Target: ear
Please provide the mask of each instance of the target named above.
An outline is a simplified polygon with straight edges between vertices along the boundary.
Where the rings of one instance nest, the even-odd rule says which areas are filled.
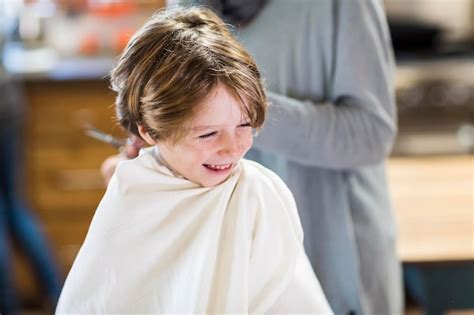
[[[146,130],[144,127],[145,126],[139,125],[137,124],[138,129],[139,133],[143,140],[145,140],[147,144],[151,145],[155,145],[156,143],[156,142],[150,135]]]

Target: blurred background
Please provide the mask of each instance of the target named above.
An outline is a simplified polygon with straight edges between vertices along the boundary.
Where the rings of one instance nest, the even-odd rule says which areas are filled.
[[[399,120],[399,134],[388,162],[388,172],[394,207],[399,229],[399,255],[404,264],[407,304],[407,314],[474,314],[474,114],[474,0],[384,0],[397,61],[396,91]],[[20,93],[18,104],[24,122],[22,130],[22,196],[40,222],[40,227],[47,237],[64,279],[82,243],[95,210],[105,190],[99,168],[105,157],[117,153],[114,148],[86,136],[84,132],[85,125],[93,126],[119,137],[125,136],[114,122],[114,96],[108,87],[107,75],[133,32],[156,10],[165,6],[164,0],[0,0],[1,58],[5,75]],[[23,314],[42,314],[48,312],[43,293],[23,253],[14,249],[14,272]]]

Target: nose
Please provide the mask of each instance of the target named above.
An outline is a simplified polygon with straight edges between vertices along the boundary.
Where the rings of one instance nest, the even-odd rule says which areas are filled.
[[[238,135],[229,135],[222,136],[222,140],[220,150],[218,151],[219,155],[226,157],[228,156],[231,157],[235,157],[240,155],[242,151],[243,146],[242,145]]]

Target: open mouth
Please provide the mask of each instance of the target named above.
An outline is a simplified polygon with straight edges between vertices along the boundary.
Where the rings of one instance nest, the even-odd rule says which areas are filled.
[[[214,173],[225,173],[232,169],[233,163],[228,163],[230,164],[203,164],[204,168],[205,167],[210,171]]]

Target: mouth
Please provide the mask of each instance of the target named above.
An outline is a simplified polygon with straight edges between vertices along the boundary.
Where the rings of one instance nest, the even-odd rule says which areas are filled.
[[[234,163],[231,163],[227,164],[203,164],[204,167],[209,171],[214,174],[225,174],[232,170]]]

